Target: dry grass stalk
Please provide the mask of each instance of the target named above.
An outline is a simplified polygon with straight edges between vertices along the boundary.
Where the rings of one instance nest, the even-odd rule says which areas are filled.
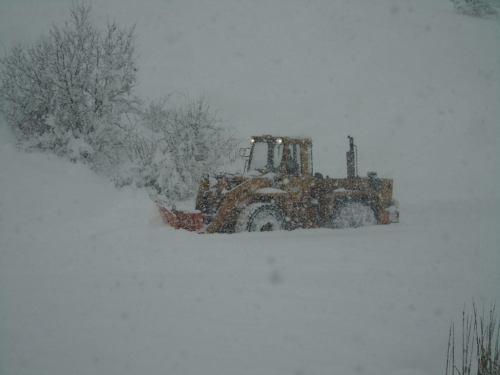
[[[476,305],[473,301],[473,315],[468,315],[463,309],[462,326],[462,351],[461,366],[459,369],[455,362],[455,336],[454,323],[452,322],[450,326],[447,355],[446,371],[445,375],[455,375],[455,371],[460,375],[469,375],[477,370],[477,375],[500,375],[500,348],[499,344],[500,332],[500,320],[497,324],[497,319],[495,311],[495,304],[490,308],[489,315],[485,318],[484,307],[482,315],[478,320]],[[477,355],[473,357],[474,352]]]

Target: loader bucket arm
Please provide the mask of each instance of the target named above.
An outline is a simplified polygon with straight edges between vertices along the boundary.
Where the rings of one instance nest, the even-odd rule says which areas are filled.
[[[236,210],[238,205],[252,196],[256,190],[270,186],[270,180],[267,178],[257,177],[247,180],[233,189],[227,192],[214,219],[206,229],[206,233],[214,233],[219,231],[227,218]]]

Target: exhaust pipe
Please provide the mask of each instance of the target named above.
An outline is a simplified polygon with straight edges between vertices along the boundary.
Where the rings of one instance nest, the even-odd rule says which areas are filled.
[[[350,148],[348,152],[346,153],[347,165],[347,178],[349,179],[353,179],[357,177],[357,148],[354,144],[354,140],[352,136],[348,136]]]

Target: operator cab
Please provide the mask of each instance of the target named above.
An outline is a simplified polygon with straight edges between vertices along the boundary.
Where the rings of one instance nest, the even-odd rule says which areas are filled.
[[[254,171],[261,173],[281,173],[287,175],[312,175],[313,171],[312,166],[312,140],[309,138],[299,138],[277,137],[268,135],[257,137],[252,137],[251,142],[252,146],[250,152],[247,171],[250,175]]]

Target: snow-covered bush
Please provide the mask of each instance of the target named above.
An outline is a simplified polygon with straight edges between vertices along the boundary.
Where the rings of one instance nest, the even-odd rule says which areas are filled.
[[[104,30],[96,28],[90,20],[91,7],[76,2],[70,9],[70,20],[61,27],[53,25],[48,36],[41,37],[34,44],[27,46],[19,45],[13,48],[10,54],[0,60],[0,98],[4,101],[1,109],[19,141],[26,147],[53,151],[61,155],[67,155],[72,159],[87,162],[99,170],[107,164],[117,164],[121,161],[122,145],[132,130],[130,122],[125,121],[125,114],[135,112],[140,101],[132,95],[132,89],[136,83],[136,68],[134,52],[134,28],[122,29],[113,22],[108,22]]]
[[[497,8],[500,4],[500,1],[496,0],[451,0],[454,4],[456,10],[461,13],[464,14],[477,17],[498,17],[498,12]]]
[[[231,129],[224,124],[217,116],[217,112],[211,112],[207,100],[202,97],[195,101],[185,98],[184,105],[175,107],[170,104],[167,96],[151,103],[142,113],[142,128],[131,135],[129,144],[133,162],[131,166],[116,176],[115,180],[122,184],[134,182],[136,185],[150,187],[153,194],[161,195],[163,199],[172,200],[183,200],[193,197],[197,191],[199,183],[205,173],[213,174],[218,172],[221,166],[234,162],[240,140],[234,138]]]

